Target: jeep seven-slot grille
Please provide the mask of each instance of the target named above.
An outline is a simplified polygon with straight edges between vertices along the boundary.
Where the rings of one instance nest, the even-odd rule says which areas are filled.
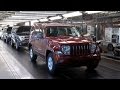
[[[29,37],[27,36],[25,36],[25,40],[29,40]]]
[[[77,45],[71,45],[70,49],[71,47],[70,54],[75,56],[80,55],[81,56],[85,55],[89,55],[90,53],[90,51],[89,44],[81,44]]]
[[[29,37],[25,36],[25,38],[23,42],[28,42],[29,41]]]

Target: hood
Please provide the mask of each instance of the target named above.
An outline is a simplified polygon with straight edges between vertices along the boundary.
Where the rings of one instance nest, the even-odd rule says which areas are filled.
[[[59,37],[49,37],[50,41],[52,41],[54,43],[64,44],[68,44],[81,43],[87,43],[92,42],[91,38],[85,37],[72,37],[66,36],[63,36]]]

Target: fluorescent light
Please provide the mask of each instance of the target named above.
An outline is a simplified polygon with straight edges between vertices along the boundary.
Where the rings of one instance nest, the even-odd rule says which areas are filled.
[[[40,19],[40,22],[45,22],[49,20],[46,18],[42,18],[44,19]]]
[[[30,22],[38,22],[38,20],[33,20]]]
[[[103,12],[104,11],[86,11],[86,13],[90,14]]]
[[[40,16],[36,15],[28,15],[24,16],[15,16],[7,17],[11,19],[12,18],[16,19],[19,18],[44,18],[48,16],[49,15],[38,15]]]
[[[25,22],[25,26],[29,26],[31,24],[29,22]]]
[[[2,21],[7,22],[25,22],[29,20],[6,20],[8,19]]]
[[[69,17],[73,17],[82,15],[82,13],[78,11],[74,12],[65,14],[63,14],[63,17],[68,18]]]
[[[51,17],[48,19],[53,20],[62,19],[62,17],[58,16],[54,16],[56,17]]]
[[[73,23],[77,23],[75,24],[80,23],[86,23],[84,22],[71,22]]]
[[[38,20],[32,20],[31,23],[32,26],[35,22],[38,22]]]
[[[16,14],[52,14],[53,15],[66,13],[66,11],[21,11]]]

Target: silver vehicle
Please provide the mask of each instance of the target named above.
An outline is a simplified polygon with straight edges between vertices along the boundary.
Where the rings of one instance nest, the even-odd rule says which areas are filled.
[[[4,38],[3,37],[3,30],[0,30],[0,39]]]
[[[14,47],[14,45],[16,49],[19,50],[20,47],[27,46],[28,44],[29,38],[31,27],[32,26],[17,26],[13,27],[13,28],[11,32],[11,46]]]
[[[3,38],[4,42],[9,43],[11,40],[11,33],[12,27],[8,27],[4,29],[3,34]]]

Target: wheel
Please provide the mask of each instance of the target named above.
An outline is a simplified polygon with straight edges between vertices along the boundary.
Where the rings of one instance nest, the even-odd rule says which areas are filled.
[[[9,42],[9,40],[7,38],[6,41],[7,45]]]
[[[37,56],[37,55],[33,53],[33,51],[32,47],[30,47],[29,52],[31,62],[36,62]]]
[[[4,39],[4,42],[6,42],[6,39]]]
[[[6,38],[5,42],[7,43],[8,41]]]
[[[113,45],[112,44],[108,44],[107,48],[108,50],[109,51],[113,51],[114,49]]]
[[[51,75],[55,75],[57,72],[57,68],[54,60],[53,55],[52,53],[49,53],[47,57],[47,58],[46,62],[48,71]]]
[[[119,56],[120,54],[119,52],[114,50],[113,53],[115,56]]]
[[[20,48],[18,43],[16,41],[15,46],[16,50],[19,50]]]
[[[87,66],[87,71],[93,71],[98,65],[99,61],[92,61],[94,62],[90,62]]]
[[[10,43],[13,48],[14,46],[14,44],[12,40],[11,39]]]

